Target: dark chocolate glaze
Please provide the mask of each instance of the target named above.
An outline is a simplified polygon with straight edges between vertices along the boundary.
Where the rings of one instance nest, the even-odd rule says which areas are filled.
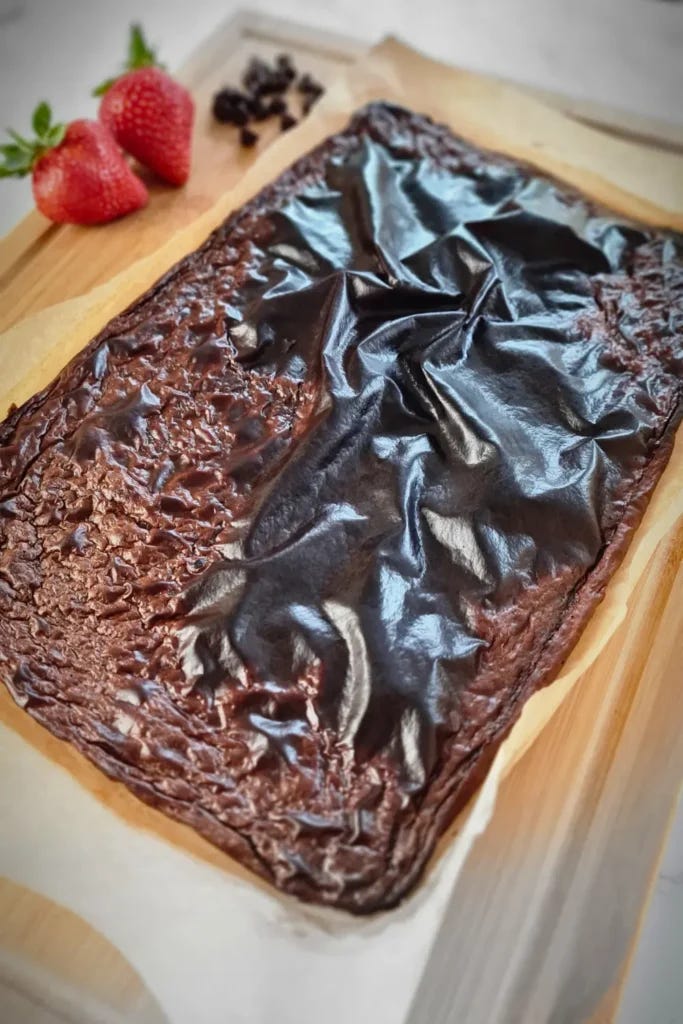
[[[681,408],[683,281],[680,238],[617,221],[568,189],[506,159],[479,152],[425,118],[376,104],[260,194],[106,329],[53,383],[0,426],[0,671],[14,696],[31,714],[145,799],[193,827],[289,893],[361,913],[395,904],[418,878],[439,836],[472,791],[529,694],[552,678],[602,593],[666,461]]]

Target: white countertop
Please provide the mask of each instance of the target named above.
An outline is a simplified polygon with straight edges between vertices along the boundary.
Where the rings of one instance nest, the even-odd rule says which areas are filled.
[[[261,0],[252,8],[371,42],[391,31],[436,57],[546,89],[624,109],[637,114],[683,124],[683,3],[661,0],[484,0],[398,0],[381,4],[358,0],[291,0],[285,7],[277,0]],[[181,0],[0,0],[0,124],[25,130],[36,102],[48,98],[58,119],[94,115],[97,102],[90,98],[91,87],[116,70],[124,54],[128,23],[140,20],[170,68],[177,65],[223,20],[241,6],[229,0],[207,0],[193,5]],[[682,1024],[683,1013],[683,804],[678,812],[657,878],[621,1007],[619,1024]],[[6,232],[31,206],[30,181],[0,180],[0,234]]]

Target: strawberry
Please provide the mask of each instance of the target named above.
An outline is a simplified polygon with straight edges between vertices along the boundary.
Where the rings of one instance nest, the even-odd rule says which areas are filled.
[[[167,182],[178,187],[185,183],[189,175],[194,104],[190,93],[166,73],[157,62],[155,52],[149,48],[139,26],[134,25],[131,29],[128,57],[122,77],[103,83],[94,93],[103,96],[99,112],[100,118],[125,150]]]
[[[13,141],[0,147],[0,177],[32,175],[32,188],[37,207],[48,218],[58,223],[95,224],[109,221],[134,211],[145,205],[148,195],[144,184],[132,171],[119,147],[107,129],[98,121],[76,120],[67,125],[51,123],[52,115],[48,103],[40,103],[34,112],[32,126],[37,138],[32,142],[13,132],[9,133]]]

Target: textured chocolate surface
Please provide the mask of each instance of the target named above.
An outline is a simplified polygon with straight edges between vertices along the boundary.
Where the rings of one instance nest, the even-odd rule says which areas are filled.
[[[565,188],[503,158],[481,153],[422,117],[375,104],[253,200],[103,332],[53,383],[0,426],[0,676],[29,713],[147,801],[194,828],[290,894],[362,912],[393,905],[416,882],[440,834],[473,790],[530,693],[550,681],[595,607],[666,461],[681,412],[683,269],[680,239],[619,222]]]

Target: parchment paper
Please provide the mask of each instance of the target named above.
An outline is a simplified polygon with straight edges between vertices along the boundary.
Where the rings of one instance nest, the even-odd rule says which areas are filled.
[[[481,790],[444,839],[425,880],[398,910],[360,921],[343,914],[300,905],[260,883],[193,834],[146,807],[32,722],[2,690],[0,703],[0,871],[78,912],[117,945],[141,974],[172,1021],[325,1022],[335,1024],[355,1019],[395,1024],[404,1019],[454,883],[474,841],[493,813],[500,781],[529,746],[624,619],[632,591],[658,543],[683,512],[683,445],[680,439],[624,563],[557,681],[527,702],[521,718],[500,750]],[[537,103],[502,86],[437,65],[391,41],[376,49],[373,59],[338,82],[307,121],[266,150],[237,188],[155,254],[88,294],[44,311],[0,336],[0,415],[46,384],[97,331],[184,254],[201,243],[211,229],[305,151],[344,125],[352,110],[373,98],[393,99],[430,114],[477,142],[532,161],[622,210],[658,223],[683,224],[683,161],[676,157],[653,161],[631,144],[602,138]]]

